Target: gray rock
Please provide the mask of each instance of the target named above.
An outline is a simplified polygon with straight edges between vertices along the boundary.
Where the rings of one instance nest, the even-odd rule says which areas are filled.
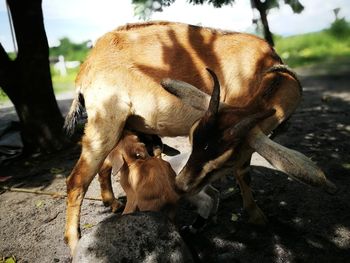
[[[121,215],[113,215],[98,224],[93,231],[83,236],[79,242],[76,251],[73,262],[85,263],[89,262],[100,263],[104,262],[108,263],[117,262],[184,262],[194,262],[189,251],[176,228],[163,214],[154,212],[138,212],[132,214],[120,216]]]

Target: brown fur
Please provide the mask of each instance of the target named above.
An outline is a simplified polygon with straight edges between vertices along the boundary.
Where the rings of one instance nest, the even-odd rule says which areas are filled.
[[[139,138],[135,133],[128,131],[124,131],[122,136],[116,147],[109,155],[104,164],[104,169],[110,172],[112,167],[117,171],[119,165],[115,161],[122,157],[124,162],[120,170],[120,183],[126,193],[127,201],[123,214],[131,213],[137,211],[164,211],[172,218],[175,213],[176,204],[179,197],[175,190],[175,179],[176,175],[169,163],[161,159],[160,156],[150,156],[148,152],[145,144],[141,142]],[[108,191],[101,195],[109,197],[114,194],[111,189],[111,181],[104,181],[105,185],[100,187]],[[100,173],[105,171],[101,169]]]
[[[264,132],[268,133],[292,113],[298,104],[301,96],[298,83],[293,76],[287,73],[272,72],[265,74],[271,68],[282,63],[272,48],[263,40],[253,35],[227,32],[178,23],[157,22],[136,24],[118,28],[100,38],[81,68],[76,80],[77,96],[67,117],[66,125],[72,122],[75,116],[78,97],[83,96],[88,116],[88,122],[85,128],[81,157],[67,180],[67,189],[68,199],[65,237],[73,252],[79,237],[78,233],[81,201],[86,191],[85,184],[89,184],[102,165],[106,157],[118,142],[125,125],[141,132],[157,134],[161,136],[172,136],[187,135],[193,123],[203,115],[201,111],[195,110],[164,90],[159,83],[164,78],[171,78],[185,81],[210,94],[212,91],[211,80],[204,68],[208,67],[216,72],[221,82],[221,100],[231,105],[239,107],[246,105],[261,89],[265,89],[265,79],[283,76],[278,88],[269,99],[270,106],[276,109],[277,113],[260,124]],[[249,159],[252,151],[247,151],[247,155],[242,156],[237,162],[238,167]]]
[[[297,180],[313,186],[321,186],[331,193],[337,189],[332,183],[328,181],[324,174],[315,164],[302,154],[282,146],[270,140],[263,132],[269,133],[282,121],[286,119],[295,109],[295,101],[283,101],[277,104],[275,100],[280,100],[282,96],[275,96],[282,91],[285,95],[289,93],[290,97],[301,92],[302,90],[288,89],[288,82],[284,81],[289,77],[294,78],[296,83],[300,85],[295,75],[285,67],[275,66],[266,72],[266,78],[261,82],[260,87],[251,98],[246,100],[244,107],[239,108],[220,102],[220,89],[217,78],[213,72],[209,71],[213,77],[214,85],[212,97],[205,95],[193,86],[182,83],[178,85],[178,81],[167,80],[164,87],[190,105],[194,99],[194,107],[208,109],[203,117],[194,124],[190,132],[190,136],[192,144],[192,152],[186,164],[176,178],[176,184],[179,189],[188,193],[195,193],[202,189],[205,185],[217,179],[217,174],[210,173],[222,167],[231,159],[233,160],[234,172],[242,193],[243,205],[250,217],[249,221],[258,224],[264,224],[266,220],[265,216],[255,203],[250,187],[245,183],[244,176],[249,170],[244,168],[254,149],[277,168]],[[280,73],[278,76],[270,73]]]

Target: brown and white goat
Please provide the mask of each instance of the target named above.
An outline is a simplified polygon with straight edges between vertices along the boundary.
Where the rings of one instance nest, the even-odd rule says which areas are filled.
[[[275,108],[276,114],[261,121],[250,131],[243,125],[250,116],[237,114],[239,121],[238,125],[247,135],[247,140],[240,138],[242,146],[231,150],[215,160],[214,165],[204,165],[206,174],[221,165],[232,155],[236,156],[234,164],[238,180],[242,182],[244,173],[243,167],[250,159],[251,154],[255,149],[265,157],[271,155],[277,161],[272,163],[298,163],[297,167],[289,164],[288,174],[296,174],[308,164],[295,162],[296,154],[290,150],[287,154],[265,136],[291,115],[301,100],[300,84],[292,72],[282,65],[282,61],[271,47],[263,40],[253,35],[216,30],[179,23],[163,22],[151,22],[127,25],[106,34],[99,39],[81,68],[76,80],[77,95],[67,117],[66,127],[69,128],[79,110],[78,103],[79,97],[84,97],[88,120],[82,142],[81,156],[67,180],[67,205],[65,238],[73,252],[79,238],[80,210],[82,201],[90,182],[99,170],[105,159],[118,142],[125,126],[141,132],[155,134],[162,136],[181,136],[188,135],[192,125],[205,114],[204,108],[195,108],[167,92],[160,84],[162,79],[169,78],[181,80],[191,84],[208,94],[212,92],[211,80],[204,68],[209,68],[216,72],[221,82],[221,100],[230,106],[241,107],[252,104],[265,90],[270,109]],[[316,182],[322,185],[327,184],[324,175],[312,171],[312,175],[300,176],[301,180]],[[252,222],[264,222],[264,216],[256,206],[251,211]],[[239,183],[244,190],[250,188]],[[179,184],[185,190],[186,186]],[[269,151],[265,151],[268,144]]]
[[[140,135],[126,130],[122,134],[122,135],[117,145],[108,156],[103,165],[99,175],[101,186],[101,192],[104,203],[112,206],[113,211],[120,205],[116,200],[112,190],[110,177],[112,168],[117,169],[121,166],[120,170],[120,183],[126,194],[127,202],[123,214],[127,214],[137,211],[165,211],[171,219],[175,214],[175,209],[179,196],[176,192],[175,187],[175,179],[176,175],[169,163],[161,159],[160,156],[151,156],[146,148],[151,145],[140,140]],[[158,143],[153,151],[157,152],[160,148]]]

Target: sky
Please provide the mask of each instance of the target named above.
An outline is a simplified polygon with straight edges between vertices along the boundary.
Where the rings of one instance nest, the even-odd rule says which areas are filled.
[[[43,0],[43,10],[45,26],[50,47],[59,44],[59,39],[63,37],[68,37],[73,41],[78,43],[88,40],[94,41],[105,33],[121,25],[127,23],[141,21],[136,17],[134,17],[134,10],[130,0]],[[250,5],[250,0],[236,0],[233,5],[217,9],[209,5],[195,5],[188,4],[186,0],[176,0],[174,4],[160,12],[153,13],[150,20],[164,20],[182,22],[236,31],[252,31],[252,17],[258,17],[258,14],[253,12]],[[328,27],[333,22],[335,17],[333,11],[334,8],[341,7],[339,17],[344,17],[350,22],[350,0],[300,0],[306,9],[300,14],[294,14],[289,6],[285,5],[284,1],[280,0],[280,8],[271,10],[268,16],[271,32],[284,36],[299,34],[318,31]],[[0,42],[8,52],[13,50],[13,45],[5,0],[0,0]]]

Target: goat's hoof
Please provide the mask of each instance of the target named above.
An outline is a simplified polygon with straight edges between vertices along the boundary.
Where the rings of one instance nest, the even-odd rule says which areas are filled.
[[[124,206],[124,204],[116,199],[114,197],[114,199],[106,201],[103,201],[103,203],[105,207],[110,207],[113,214],[114,213],[121,211]]]
[[[198,215],[193,224],[184,226],[181,228],[181,232],[185,232],[193,234],[195,234],[202,231],[208,224],[208,219],[206,219]]]
[[[184,234],[196,234],[199,230],[195,228],[191,225],[185,225],[187,226],[183,226],[181,229],[181,233]]]
[[[116,213],[122,210],[123,207],[124,209],[124,204],[120,202],[116,199],[114,199],[111,205],[111,209],[112,213]]]
[[[80,238],[80,234],[76,235],[70,235],[66,233],[64,237],[64,240],[65,242],[68,246],[70,250],[70,254],[73,256],[75,249],[77,246],[78,242]]]
[[[264,214],[261,210],[260,208],[256,207],[256,209],[255,209],[249,213],[249,218],[248,222],[255,225],[264,226],[268,223],[268,220]]]
[[[335,184],[330,181],[327,179],[326,178],[326,182],[324,187],[323,187],[325,191],[329,194],[333,195],[336,194],[336,193],[338,190]]]

